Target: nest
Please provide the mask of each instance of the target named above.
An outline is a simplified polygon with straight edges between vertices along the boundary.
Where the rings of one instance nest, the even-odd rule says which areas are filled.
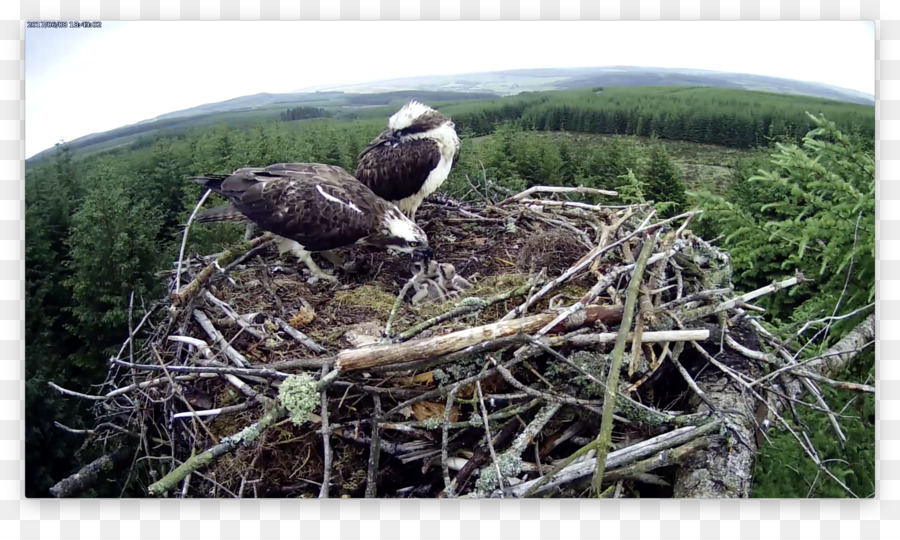
[[[568,200],[570,192],[533,199],[534,189],[505,201],[476,203],[434,199],[422,207],[417,220],[428,234],[438,263],[449,264],[470,285],[432,302],[413,302],[413,262],[409,257],[345,249],[344,258],[357,261],[354,273],[338,272],[339,283],[309,283],[303,265],[274,249],[266,235],[223,254],[188,259],[167,275],[171,294],[136,325],[134,353],[124,345],[112,364],[97,413],[107,442],[140,440],[137,480],[153,495],[176,492],[189,497],[484,497],[533,495],[582,496],[591,481],[597,448],[607,445],[602,486],[644,497],[670,494],[679,462],[697,450],[706,435],[729,423],[692,391],[695,375],[709,364],[702,348],[718,350],[722,327],[747,314],[736,305],[724,306],[731,293],[729,258],[686,228],[694,213],[659,221],[649,205],[603,206]],[[614,407],[604,410],[605,385],[612,380],[620,392]],[[674,448],[656,467],[632,470],[643,459]],[[601,431],[602,418],[615,413],[609,432]],[[623,318],[632,320],[618,347]]]

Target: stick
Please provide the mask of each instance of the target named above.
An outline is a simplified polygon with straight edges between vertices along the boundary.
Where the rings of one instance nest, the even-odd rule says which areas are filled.
[[[296,329],[287,322],[280,318],[275,317],[275,320],[282,330],[294,339],[302,344],[314,353],[319,354],[325,353],[326,349],[307,336],[302,332]]]
[[[700,426],[686,426],[616,451],[610,452],[606,460],[606,468],[611,470],[619,468],[667,449],[679,446],[719,429],[721,423],[717,420]],[[589,453],[596,444],[596,440],[571,455],[562,466],[541,478],[522,483],[507,489],[506,494],[518,497],[526,497],[543,493],[569,482],[594,474],[597,459],[593,458],[569,465],[572,461]]]
[[[323,388],[321,398],[321,420],[323,443],[323,480],[321,484],[319,498],[324,499],[329,497],[331,471],[333,460],[333,453],[330,439],[331,431],[329,427],[329,420],[327,390]],[[322,377],[328,374],[330,368],[329,364],[322,367]]]
[[[658,238],[658,234],[645,240],[643,247],[635,264],[635,268],[627,290],[625,306],[619,333],[613,352],[613,356],[607,380],[600,431],[596,439],[598,445],[595,471],[592,486],[595,494],[599,494],[606,463],[607,455],[610,449],[611,441],[613,415],[618,389],[619,376],[624,357],[627,333],[631,326],[635,306],[645,267]]]
[[[388,318],[384,332],[385,337],[390,338],[393,323],[395,319],[400,306],[413,283],[410,279],[401,289],[396,299]]]
[[[807,281],[799,272],[798,275],[781,282],[775,282],[769,285],[723,302],[715,306],[708,306],[699,308],[680,315],[681,322],[690,322],[694,320],[701,319],[720,312],[729,310],[735,307],[740,303],[745,303],[751,300],[770,293]]]
[[[632,478],[653,470],[677,464],[681,462],[686,458],[696,452],[707,447],[709,443],[708,437],[703,437],[694,440],[682,446],[671,449],[663,450],[652,457],[624,467],[609,471],[605,474],[607,481],[615,481],[627,478]]]
[[[180,293],[180,286],[181,268],[189,231],[192,223],[201,207],[208,197],[213,192],[209,188],[203,195],[195,207],[189,218],[184,230],[182,242],[180,248],[176,271],[176,279],[175,294]]]
[[[130,453],[119,452],[109,455],[104,455],[81,468],[78,472],[64,479],[57,483],[49,489],[50,493],[53,497],[60,498],[71,497],[96,483],[104,473],[109,473],[117,466],[130,458]]]
[[[237,314],[231,306],[217,297],[207,290],[208,291],[204,291],[204,297],[211,302],[219,307],[228,319],[232,320],[246,332],[260,340],[265,340],[267,336],[253,325]]]
[[[365,493],[365,498],[377,498],[377,473],[380,454],[380,446],[379,423],[381,412],[381,402],[379,396],[376,394],[372,396],[374,403],[374,413],[370,421],[372,433],[371,438],[367,474],[367,481]]]
[[[522,286],[494,296],[487,299],[483,299],[471,297],[466,299],[469,303],[463,302],[459,303],[455,308],[418,324],[399,334],[394,340],[397,341],[405,341],[417,335],[428,328],[460,316],[482,310],[492,305],[509,299],[513,297],[524,295],[536,284],[532,279],[529,282]]]
[[[173,415],[172,419],[192,418],[196,418],[210,416],[217,416],[217,415],[243,411],[251,407],[255,403],[251,401],[248,401],[241,404],[213,409],[178,413]]]
[[[341,351],[336,357],[335,365],[338,370],[349,371],[366,369],[441,357],[460,350],[486,341],[522,333],[532,333],[557,317],[554,313],[545,313],[517,320],[504,321],[459,331],[444,335],[397,344],[380,345]],[[607,325],[619,320],[621,316],[621,308],[613,306],[590,306],[585,309],[583,317],[570,319],[562,328],[570,328],[592,324],[598,320]]]
[[[476,381],[476,387],[485,434],[487,444],[497,476],[498,485],[500,489],[501,497],[503,499],[504,478],[499,466],[497,455],[493,445],[489,424],[488,416],[483,397],[480,381]]]
[[[202,311],[196,309],[192,311],[194,317],[213,342],[221,348],[223,353],[238,367],[246,368],[250,366],[250,362],[227,342],[222,334],[218,331],[210,320]]]
[[[445,487],[443,493],[444,496],[452,498],[456,496],[449,476],[448,455],[448,435],[451,410],[459,388],[458,386],[454,386],[447,397],[444,414],[442,430],[442,438],[441,461],[443,478]]]
[[[524,191],[500,202],[494,205],[498,207],[503,206],[524,198],[528,197],[534,193],[568,193],[591,194],[617,197],[619,192],[611,190],[604,190],[580,186],[576,187],[554,186],[532,186]]]
[[[233,452],[239,447],[248,445],[255,441],[262,433],[288,415],[288,411],[283,406],[278,404],[267,412],[260,420],[233,436],[224,438],[221,442],[208,449],[193,456],[155,483],[149,486],[148,491],[150,495],[158,496],[173,489],[188,475],[206,467],[214,463],[224,455]],[[339,375],[339,371],[333,371],[316,382],[316,387],[319,392],[325,388]]]
[[[172,295],[171,309],[175,309],[184,305],[196,295],[207,281],[213,276],[217,269],[221,269],[226,265],[248,251],[264,243],[271,241],[275,237],[271,234],[267,233],[248,242],[246,242],[227,251],[220,255],[216,261],[207,265],[197,276],[191,283],[187,285],[183,291]]]

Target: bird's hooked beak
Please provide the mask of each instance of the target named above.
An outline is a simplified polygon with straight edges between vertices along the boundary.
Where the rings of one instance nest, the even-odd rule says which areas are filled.
[[[423,261],[423,267],[426,267],[433,257],[433,250],[430,248],[418,248],[413,250],[413,257],[415,260],[419,260]]]

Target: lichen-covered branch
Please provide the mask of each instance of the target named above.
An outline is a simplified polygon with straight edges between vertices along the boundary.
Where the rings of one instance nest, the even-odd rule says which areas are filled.
[[[598,444],[597,451],[596,467],[592,484],[595,493],[599,493],[611,441],[613,414],[618,393],[618,386],[619,376],[624,359],[625,348],[643,275],[648,260],[656,244],[657,234],[645,240],[639,256],[635,264],[635,268],[626,295],[626,300],[618,337],[612,355],[612,360],[606,384],[605,395],[600,431],[597,437]]]
[[[254,248],[270,241],[274,238],[269,232],[248,242],[246,242],[227,251],[217,258],[215,262],[209,264],[179,293],[173,294],[171,299],[173,308],[177,308],[182,306],[197,295],[209,279],[214,275],[216,271],[222,269],[231,262],[243,254]]]
[[[194,455],[160,480],[149,486],[148,493],[155,496],[161,495],[175,488],[187,475],[204,468],[215,462],[224,455],[233,452],[239,447],[251,444],[257,440],[263,432],[285,417],[292,416],[292,419],[300,419],[299,411],[292,411],[288,409],[294,404],[286,401],[281,397],[278,404],[268,410],[260,420],[234,435],[224,438],[221,442],[206,450]],[[313,387],[317,393],[328,386],[338,375],[339,371],[332,371],[320,379]],[[316,402],[316,395],[309,395],[302,402]]]

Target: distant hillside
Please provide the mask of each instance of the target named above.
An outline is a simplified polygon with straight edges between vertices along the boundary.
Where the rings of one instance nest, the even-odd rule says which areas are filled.
[[[757,75],[690,69],[611,66],[605,67],[525,69],[503,71],[395,79],[350,85],[309,87],[305,91],[383,92],[402,89],[411,89],[435,91],[476,92],[484,91],[507,95],[528,91],[536,91],[603,86],[704,86],[765,91],[813,96],[874,106],[874,96],[853,90],[817,83]]]
[[[220,122],[239,124],[253,123],[268,118],[277,119],[281,112],[296,106],[315,106],[339,113],[365,107],[384,106],[398,106],[414,98],[432,104],[499,98],[499,94],[488,92],[463,92],[416,90],[400,90],[391,92],[356,94],[339,91],[286,93],[282,94],[262,93],[199,106],[169,113],[150,119],[104,132],[87,135],[67,142],[72,152],[105,150],[133,142],[139,138],[161,132],[171,133]],[[32,164],[54,154],[55,148],[49,148],[27,159],[25,164]]]

